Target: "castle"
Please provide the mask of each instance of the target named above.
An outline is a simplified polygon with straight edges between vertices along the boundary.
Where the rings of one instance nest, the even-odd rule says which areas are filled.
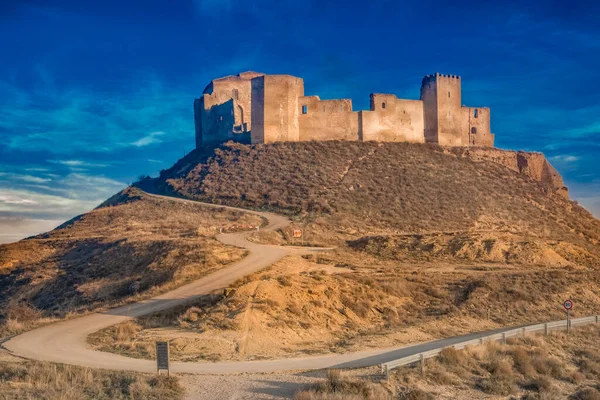
[[[204,89],[202,97],[194,101],[196,148],[216,144],[231,140],[246,143],[269,143],[281,141],[336,140],[385,141],[403,141],[423,143],[436,143],[443,146],[494,147],[494,136],[490,130],[490,109],[482,107],[466,107],[461,104],[461,77],[453,75],[435,74],[425,76],[421,83],[420,100],[399,99],[394,94],[370,94],[370,110],[353,111],[351,99],[322,100],[317,96],[305,96],[303,79],[288,75],[270,75],[254,72],[244,72],[237,75],[215,79]]]

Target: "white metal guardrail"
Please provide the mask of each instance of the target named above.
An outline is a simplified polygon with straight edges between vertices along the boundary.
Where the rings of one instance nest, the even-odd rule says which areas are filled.
[[[528,333],[541,333],[548,334],[551,330],[567,329],[567,320],[560,320],[551,322],[510,329],[497,333],[481,336],[475,339],[468,340],[454,344],[450,346],[444,346],[397,359],[381,364],[381,369],[382,373],[389,377],[389,371],[396,368],[420,362],[422,364],[424,360],[438,356],[444,348],[453,347],[458,350],[471,345],[477,345],[492,341],[501,341],[505,342],[507,338],[521,336],[523,336]],[[599,323],[600,315],[570,319],[569,327],[584,325],[595,323]]]

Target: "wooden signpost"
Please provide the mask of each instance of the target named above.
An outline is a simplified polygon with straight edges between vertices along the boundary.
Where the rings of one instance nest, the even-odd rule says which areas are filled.
[[[160,374],[160,370],[166,370],[168,376],[170,375],[169,358],[169,342],[156,342],[156,348],[157,370],[157,374]]]

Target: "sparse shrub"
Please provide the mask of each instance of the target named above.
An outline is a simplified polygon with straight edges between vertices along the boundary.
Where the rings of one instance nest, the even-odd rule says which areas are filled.
[[[200,315],[202,311],[200,308],[196,307],[190,307],[190,308],[186,310],[184,314],[179,318],[182,320],[188,322],[195,322],[199,319],[199,315]]]
[[[277,301],[271,298],[267,298],[265,301],[265,303],[269,308],[274,309],[280,307],[280,303]]]
[[[303,311],[301,307],[294,303],[292,304],[290,304],[287,308],[289,312],[297,316],[303,316]]]
[[[424,391],[418,388],[406,387],[398,387],[398,393],[397,398],[400,400],[435,400],[436,397],[432,394]]]
[[[553,387],[552,381],[549,377],[542,375],[534,379],[532,383],[532,387],[539,392],[550,392]]]
[[[572,371],[566,376],[566,380],[571,383],[576,384],[581,384],[586,379],[585,375],[578,371]]]
[[[490,376],[484,379],[480,382],[480,386],[483,391],[487,393],[501,395],[508,395],[514,392],[515,386],[515,378],[513,369],[507,359],[496,356],[486,365],[486,369],[490,372]]]
[[[581,389],[574,393],[570,398],[570,399],[575,400],[600,400],[600,393],[597,389],[588,386]]]
[[[514,363],[515,369],[522,374],[526,376],[533,376],[535,370],[532,364],[532,360],[527,351],[520,347],[519,347],[512,351],[512,356]]]
[[[4,313],[6,315],[6,319],[21,322],[29,322],[37,320],[42,317],[42,312],[33,306],[27,303],[23,302],[12,302],[5,308]]]
[[[294,397],[295,400],[339,400],[343,399],[354,400],[392,400],[392,396],[381,386],[361,379],[353,379],[341,376],[340,370],[328,370],[326,381],[320,384],[314,385],[311,389],[297,393]]]
[[[544,375],[549,375],[555,378],[561,378],[564,372],[564,367],[563,363],[559,360],[553,357],[548,356],[544,354],[536,355],[533,359],[532,364],[537,373]]]
[[[441,363],[446,365],[453,366],[457,366],[463,363],[465,359],[464,352],[457,350],[452,347],[447,347],[442,350],[439,355],[439,359]]]
[[[289,276],[284,275],[277,277],[277,281],[281,284],[279,285],[285,286],[287,287],[292,286],[292,282]]]
[[[127,321],[116,326],[116,338],[117,342],[122,343],[129,343],[142,329],[142,327],[136,323],[132,321]]]

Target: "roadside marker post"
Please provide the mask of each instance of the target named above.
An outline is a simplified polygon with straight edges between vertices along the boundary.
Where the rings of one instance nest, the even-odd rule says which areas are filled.
[[[573,307],[574,304],[572,300],[566,300],[565,302],[564,300],[563,306],[566,311],[567,317],[567,325],[566,330],[567,328],[567,335],[569,332],[571,323],[570,318],[570,311]]]
[[[156,342],[156,348],[157,370],[157,374],[160,374],[160,370],[167,370],[167,376],[171,375],[170,374],[169,355],[169,342]]]

